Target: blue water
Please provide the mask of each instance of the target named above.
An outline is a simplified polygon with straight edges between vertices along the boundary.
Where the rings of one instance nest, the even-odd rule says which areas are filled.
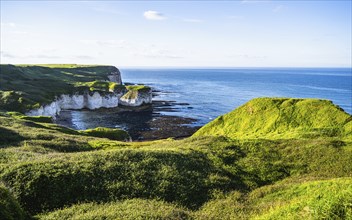
[[[352,77],[350,68],[254,68],[232,69],[167,69],[120,69],[123,81],[127,82],[140,83],[148,85],[161,92],[159,96],[155,97],[155,100],[162,100],[175,101],[181,103],[189,103],[189,106],[179,106],[178,112],[164,112],[163,114],[169,115],[184,116],[194,118],[199,120],[197,124],[202,125],[210,121],[220,115],[228,112],[243,104],[253,98],[260,97],[285,97],[329,99],[349,113],[352,114]]]

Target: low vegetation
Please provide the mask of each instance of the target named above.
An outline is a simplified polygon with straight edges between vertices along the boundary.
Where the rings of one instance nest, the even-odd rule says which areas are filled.
[[[23,220],[27,218],[29,218],[28,217],[23,210],[20,205],[6,187],[1,184],[0,185],[0,219],[9,220]]]
[[[176,219],[180,220],[185,219],[191,219],[190,212],[176,206],[172,204],[161,201],[154,200],[133,199],[129,200],[125,200],[120,202],[111,202],[102,204],[92,203],[78,204],[66,209],[56,211],[51,213],[40,215],[37,217],[41,220],[64,219],[104,219],[108,220],[119,219],[131,220],[142,219]]]
[[[133,91],[142,91],[140,92],[145,91],[150,91],[151,89],[150,87],[143,85],[129,85],[125,87],[128,89],[126,90]]]
[[[242,194],[236,191],[230,193],[207,203],[200,209],[194,213],[195,219],[293,219],[352,219],[352,178],[335,178],[327,180],[315,180],[311,178],[305,179],[290,178],[272,185],[265,186],[254,190],[248,194]]]
[[[147,92],[151,91],[151,88],[147,86],[143,85],[128,85],[130,86],[126,86],[127,92],[121,97],[124,99],[134,99],[138,97],[139,93]]]
[[[181,140],[168,139],[150,142],[123,142],[87,136],[79,132],[50,123],[38,122],[19,117],[18,114],[10,113],[0,117],[1,140],[0,159],[0,179],[12,193],[25,212],[43,219],[67,218],[76,219],[90,219],[95,217],[99,219],[133,218],[190,219],[241,219],[256,218],[260,219],[295,218],[300,217],[314,219],[326,216],[334,216],[342,219],[350,216],[349,195],[352,191],[348,186],[352,179],[352,147],[351,142],[323,135],[318,138],[271,139],[234,139],[226,137],[197,136]],[[151,211],[158,206],[163,212]],[[146,212],[144,206],[152,207]],[[118,207],[120,212],[111,211]]]
[[[81,134],[85,134],[89,136],[97,137],[106,138],[113,140],[126,141],[130,141],[131,139],[131,138],[127,132],[123,130],[119,129],[106,128],[102,127],[96,127],[98,128],[84,130],[80,131]]]
[[[210,219],[352,219],[352,127],[351,116],[329,101],[311,99],[260,98],[251,101],[232,112],[218,118],[202,128],[192,137],[180,140],[169,139],[145,142],[128,142],[129,138],[127,133],[118,129],[98,128],[79,131],[53,124],[50,117],[29,117],[18,112],[46,99],[54,94],[46,94],[51,84],[36,88],[36,76],[40,80],[51,74],[57,74],[57,80],[71,86],[79,82],[84,86],[102,90],[124,89],[109,83],[101,83],[97,66],[47,65],[38,67],[2,65],[1,70],[9,71],[0,79],[11,81],[11,77],[24,77],[19,85],[10,85],[0,93],[0,149],[0,219]],[[151,89],[141,85],[125,87],[131,93]],[[38,88],[45,92],[37,96]],[[36,94],[34,99],[28,94]]]

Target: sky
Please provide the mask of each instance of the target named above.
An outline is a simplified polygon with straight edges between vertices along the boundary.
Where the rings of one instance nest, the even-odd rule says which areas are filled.
[[[88,64],[106,64],[121,67],[352,67],[351,13],[352,9],[351,0],[312,0],[298,1],[256,0],[221,1],[27,1],[11,1],[1,0],[1,63],[21,64],[67,63]]]

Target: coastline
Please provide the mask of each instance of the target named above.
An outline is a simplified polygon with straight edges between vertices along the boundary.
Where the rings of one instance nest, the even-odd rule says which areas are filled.
[[[182,138],[189,137],[201,127],[193,124],[198,121],[192,118],[168,115],[162,114],[166,112],[176,112],[177,110],[176,105],[187,105],[187,103],[179,103],[172,101],[153,101],[151,105],[146,105],[131,108],[127,107],[105,108],[97,109],[93,111],[88,109],[78,110],[63,110],[60,115],[56,118],[55,123],[67,127],[79,130],[83,130],[100,126],[115,128],[120,128],[128,132],[132,138],[133,141],[142,141],[164,139],[169,138],[173,138],[177,139]],[[116,126],[111,126],[112,123]]]

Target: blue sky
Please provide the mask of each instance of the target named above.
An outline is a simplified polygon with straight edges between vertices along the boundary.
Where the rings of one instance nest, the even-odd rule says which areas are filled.
[[[351,1],[326,0],[322,1],[271,1],[241,0],[239,1],[154,1],[6,1],[1,1],[1,63],[63,63],[106,64],[115,65],[120,67],[139,66],[205,67],[351,67],[351,19]]]

